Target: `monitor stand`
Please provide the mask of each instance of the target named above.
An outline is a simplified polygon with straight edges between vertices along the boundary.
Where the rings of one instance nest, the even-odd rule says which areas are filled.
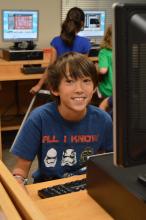
[[[32,41],[20,41],[18,42],[14,42],[14,45],[10,47],[10,50],[33,50],[36,46],[36,44]]]
[[[122,168],[124,167],[115,167],[113,164],[113,153],[108,153],[110,154],[106,154],[90,157],[87,168],[87,190],[90,196],[94,199],[112,216],[116,219],[121,220],[129,220],[133,219],[137,220],[142,220],[146,219],[146,187],[145,187],[137,181],[137,177],[138,177],[140,173],[144,173],[146,170],[146,165],[141,165],[134,167]]]

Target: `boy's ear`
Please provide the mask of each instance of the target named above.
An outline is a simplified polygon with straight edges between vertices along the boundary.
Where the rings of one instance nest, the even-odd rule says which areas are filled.
[[[59,96],[59,92],[57,91],[55,91],[51,90],[51,93],[55,96]]]
[[[97,87],[95,87],[93,91],[94,94],[97,90]]]

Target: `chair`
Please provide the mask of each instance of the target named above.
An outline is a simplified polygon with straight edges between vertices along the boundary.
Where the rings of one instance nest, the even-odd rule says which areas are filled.
[[[47,97],[47,99],[50,95],[50,91],[46,90],[40,90],[32,99],[30,104],[24,117],[20,127],[16,135],[12,145],[10,149],[10,151],[12,150],[15,143],[22,129],[24,124],[32,109],[34,105],[36,100],[37,100],[38,96],[39,97],[43,98],[41,97]]]

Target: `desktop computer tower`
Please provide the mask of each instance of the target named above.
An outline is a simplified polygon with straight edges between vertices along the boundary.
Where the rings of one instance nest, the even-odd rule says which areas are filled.
[[[100,50],[100,46],[98,45],[92,45],[90,50],[89,53],[89,57],[98,57],[99,52]]]
[[[42,60],[43,58],[43,50],[36,50],[38,49],[32,50],[17,50],[3,49],[3,59],[7,60],[8,61],[13,61],[28,60]]]

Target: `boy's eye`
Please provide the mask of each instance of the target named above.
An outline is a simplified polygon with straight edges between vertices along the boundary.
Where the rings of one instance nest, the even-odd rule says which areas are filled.
[[[66,82],[69,83],[73,83],[74,82],[73,79],[66,79]]]
[[[87,78],[83,80],[86,84],[87,83],[93,81],[89,78]]]

